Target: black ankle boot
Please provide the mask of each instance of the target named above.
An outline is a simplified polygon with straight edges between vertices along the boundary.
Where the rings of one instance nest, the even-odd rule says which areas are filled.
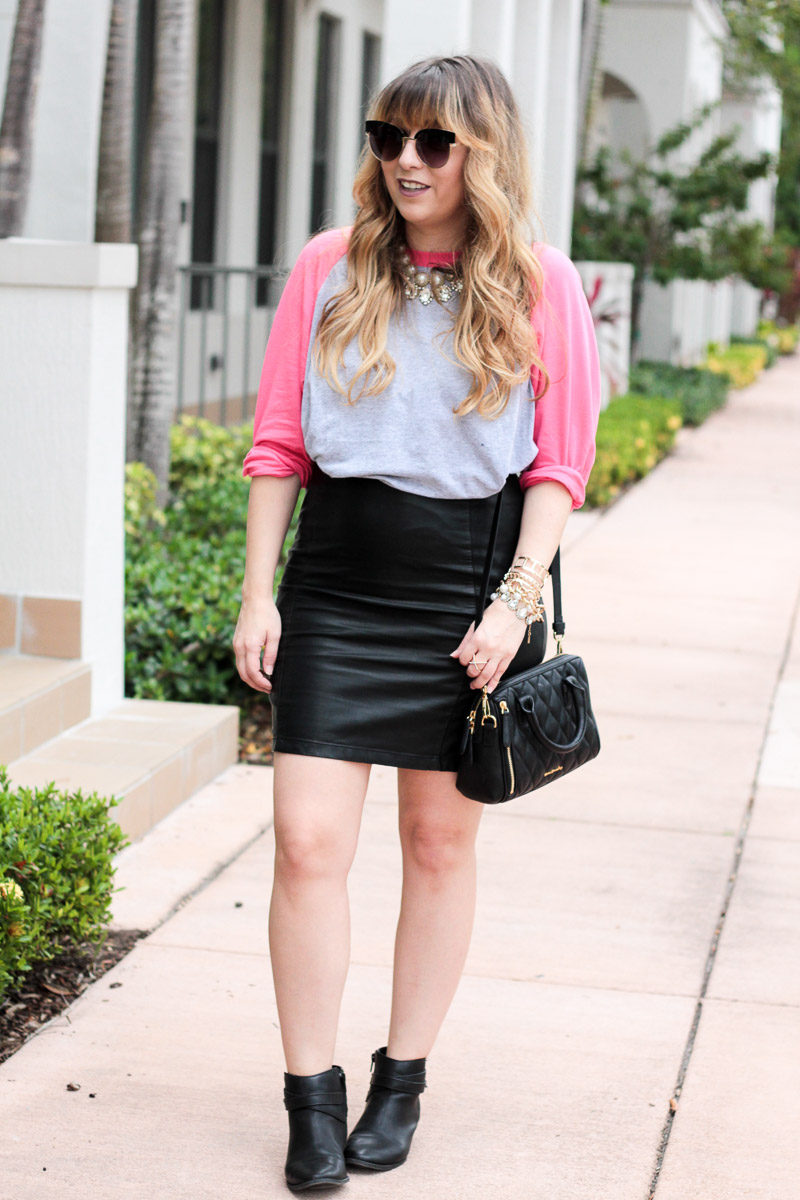
[[[402,1164],[407,1158],[412,1138],[420,1116],[419,1096],[426,1087],[426,1059],[408,1060],[395,1060],[386,1056],[385,1046],[372,1054],[372,1076],[365,1110],[350,1136],[345,1147],[346,1165],[379,1171],[389,1170]]]
[[[344,1073],[338,1065],[329,1070],[312,1076],[285,1074],[284,1104],[289,1114],[290,1135],[285,1171],[288,1187],[296,1193],[310,1188],[345,1184],[348,1180],[343,1152],[347,1131],[347,1106]]]

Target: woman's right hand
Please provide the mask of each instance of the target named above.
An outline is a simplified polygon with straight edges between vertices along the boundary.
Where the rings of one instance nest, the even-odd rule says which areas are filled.
[[[271,676],[274,669],[281,632],[281,617],[272,597],[260,597],[256,599],[243,599],[233,639],[237,670],[243,681],[256,690],[268,693],[272,690]],[[263,648],[263,665],[261,654]]]

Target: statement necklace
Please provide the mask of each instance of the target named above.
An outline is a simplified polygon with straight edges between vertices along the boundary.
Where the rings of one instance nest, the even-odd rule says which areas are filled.
[[[409,300],[418,299],[424,305],[429,305],[434,298],[440,303],[445,304],[454,296],[463,291],[463,281],[457,276],[457,267],[416,267],[411,261],[408,251],[404,248],[400,256],[400,266],[405,282],[404,289],[405,295]]]

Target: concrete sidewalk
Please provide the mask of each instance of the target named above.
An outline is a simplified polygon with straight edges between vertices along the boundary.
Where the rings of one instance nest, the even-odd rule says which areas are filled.
[[[653,1189],[656,1200],[798,1200],[800,1181],[800,639],[795,624],[800,578],[800,358],[781,362],[698,431],[682,433],[675,453],[608,513],[573,517],[565,557],[566,647],[585,656],[604,747],[597,761],[550,788],[486,812],[481,830],[479,912],[466,974],[431,1060],[422,1121],[407,1165],[384,1176],[356,1175],[339,1195],[448,1200],[646,1200]],[[286,1196],[282,1175],[287,1122],[281,1099],[283,1065],[264,942],[272,857],[269,769],[235,766],[121,856],[117,924],[154,930],[129,956],[0,1068],[0,1199],[153,1197],[160,1200],[269,1200]],[[347,1072],[353,1117],[366,1093],[370,1051],[385,1041],[400,868],[392,771],[375,768],[352,882],[353,963],[345,996],[337,1058]]]

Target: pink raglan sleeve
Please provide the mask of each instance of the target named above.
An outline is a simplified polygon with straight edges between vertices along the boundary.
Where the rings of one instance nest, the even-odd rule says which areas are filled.
[[[302,397],[314,309],[319,289],[336,261],[346,252],[349,230],[335,229],[318,235],[305,246],[289,276],[280,299],[270,331],[259,384],[254,423],[253,445],[244,459],[243,475],[299,476],[303,487],[308,484],[312,465],[305,448],[301,424]]]
[[[585,500],[585,487],[594,461],[596,432],[600,406],[600,374],[598,353],[592,318],[577,269],[565,254],[553,247],[538,246],[537,252],[545,274],[544,294],[534,308],[532,321],[539,337],[540,355],[549,375],[550,384],[543,398],[536,402],[534,437],[537,453],[530,467],[520,475],[523,489],[546,480],[561,483],[570,493],[574,508],[579,508]],[[534,369],[532,375],[534,390],[540,390],[539,373]]]

